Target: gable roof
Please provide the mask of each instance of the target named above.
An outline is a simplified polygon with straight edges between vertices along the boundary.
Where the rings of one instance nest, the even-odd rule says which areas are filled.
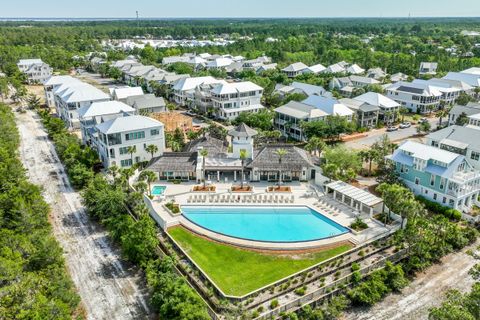
[[[355,113],[337,100],[330,98],[319,96],[310,96],[301,103],[303,103],[312,106],[325,112],[330,115],[347,116],[351,116]]]
[[[143,95],[143,89],[140,87],[121,87],[117,88],[113,88],[109,90],[112,96],[118,100],[127,98],[131,96],[134,96]]]
[[[152,108],[157,107],[165,107],[166,105],[165,101],[163,97],[157,97],[153,94],[143,94],[145,95],[132,96],[128,97],[126,101],[127,104],[138,109]]]
[[[321,95],[327,91],[322,87],[300,82],[293,82],[288,86],[298,89],[302,90],[307,96],[314,95]]]
[[[395,108],[400,106],[400,104],[393,100],[381,94],[373,92],[368,92],[353,99],[364,102],[374,106],[377,106],[382,108],[385,109]]]
[[[218,95],[238,93],[256,91],[261,91],[264,89],[263,88],[249,81],[244,81],[246,82],[222,83],[221,83],[214,87],[211,91],[213,93]]]
[[[203,77],[194,77],[182,78],[178,80],[173,87],[173,90],[184,91],[192,90],[196,88],[198,86],[204,84],[225,83],[227,82],[223,80],[218,80],[211,76],[205,76]]]
[[[110,96],[102,91],[91,85],[83,82],[77,82],[73,81],[64,83],[57,88],[54,92],[57,95],[66,103],[72,103],[89,101],[110,100]]]
[[[133,112],[136,110],[131,107],[123,102],[115,101],[108,101],[104,102],[95,102],[88,106],[83,107],[78,110],[78,113],[81,118],[86,118],[112,114],[117,114],[125,112]]]
[[[454,80],[458,80],[464,82],[473,87],[480,87],[480,74],[476,74],[459,72],[450,72],[442,79]]]
[[[356,74],[360,74],[365,72],[365,69],[362,68],[356,64],[353,64],[347,68],[347,73]]]
[[[292,100],[286,104],[275,109],[275,112],[284,114],[292,117],[298,119],[312,119],[324,117],[330,115],[322,110],[321,110],[307,104],[299,102]]]
[[[304,70],[308,68],[308,66],[301,62],[297,62],[297,63],[290,64],[290,65],[283,69],[282,70],[282,71],[287,72],[298,72]]]
[[[472,148],[480,152],[480,130],[468,127],[466,127],[455,125],[450,126],[432,133],[426,136],[426,138],[440,142],[446,139],[467,144],[469,148]]]
[[[164,127],[163,123],[148,117],[138,115],[129,116],[123,117],[118,118],[104,122],[96,126],[97,130],[105,134],[109,134],[146,129],[158,127]]]

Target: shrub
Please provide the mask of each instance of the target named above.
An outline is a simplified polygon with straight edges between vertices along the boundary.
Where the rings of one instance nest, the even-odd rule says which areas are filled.
[[[307,288],[306,286],[301,287],[303,288],[299,288],[295,290],[295,294],[300,295],[298,296],[302,296],[305,295]]]
[[[355,263],[352,263],[351,267],[351,271],[354,272],[360,270],[360,265],[358,263],[354,262]]]
[[[461,219],[462,215],[460,211],[442,205],[438,203],[425,198],[425,197],[418,195],[417,197],[416,195],[416,200],[424,204],[426,209],[431,212],[433,213],[440,214],[453,221],[458,221]]]
[[[368,226],[362,219],[358,218],[356,218],[356,220],[352,223],[350,227],[356,231],[361,231],[368,228]]]
[[[270,302],[270,308],[272,309],[276,309],[274,308],[278,307],[279,303],[277,299],[275,299]]]

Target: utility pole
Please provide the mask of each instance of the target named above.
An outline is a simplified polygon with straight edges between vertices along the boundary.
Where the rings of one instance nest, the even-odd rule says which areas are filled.
[[[139,13],[140,12],[136,11],[136,16],[137,24],[137,28],[139,28]]]

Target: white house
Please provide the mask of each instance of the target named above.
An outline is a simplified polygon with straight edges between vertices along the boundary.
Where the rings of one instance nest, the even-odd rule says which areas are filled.
[[[52,76],[45,81],[44,84],[44,90],[45,94],[46,102],[49,107],[55,107],[55,105],[54,90],[58,88],[60,86],[66,83],[81,83],[81,81],[76,78],[66,75],[62,75],[64,76]]]
[[[366,70],[362,68],[356,64],[354,64],[347,67],[346,72],[350,74],[356,75],[363,74],[365,71]]]
[[[346,71],[346,63],[345,65],[342,61],[341,63],[332,64],[322,71],[322,73],[338,74],[347,72]]]
[[[140,87],[133,87],[126,86],[122,87],[110,88],[110,93],[113,99],[118,101],[125,102],[126,102],[129,97],[134,96],[143,95],[144,93],[142,88]]]
[[[306,70],[308,69],[308,66],[301,62],[297,62],[299,63],[294,63],[281,70],[284,73],[290,78],[293,78],[301,74]]]
[[[457,120],[463,115],[466,117],[474,115],[480,114],[480,105],[478,104],[473,103],[469,103],[465,106],[457,105],[455,105],[451,108],[449,112],[448,121],[447,121],[449,126],[456,124]]]
[[[316,95],[323,96],[327,94],[327,91],[322,87],[300,82],[293,82],[288,85],[277,84],[274,92],[278,94],[282,97],[284,97],[289,94],[297,93],[307,95],[305,96]]]
[[[162,155],[165,149],[164,125],[160,122],[151,118],[138,115],[133,116],[119,117],[94,126],[98,136],[98,151],[103,165],[107,168],[113,165],[121,167],[130,167],[134,164],[151,160],[151,154],[146,151],[147,146],[152,144],[157,146],[159,150],[154,156]],[[134,147],[134,153],[129,153],[130,147]]]
[[[206,64],[206,68],[209,69],[223,69],[229,66],[235,62],[231,59],[229,58],[225,58],[221,57],[223,58],[218,58],[214,60],[210,61]]]
[[[442,93],[441,101],[442,100],[449,104],[453,104],[458,97],[463,93],[471,94],[474,88],[464,82],[457,80],[440,79],[432,78],[434,79],[424,80],[416,79],[411,83],[417,84],[421,84],[428,85],[436,89]]]
[[[379,108],[380,109],[379,114],[379,118],[383,120],[386,124],[387,123],[395,121],[396,114],[400,109],[400,104],[397,102],[381,94],[373,92],[368,92],[364,94],[356,97],[355,96],[354,100],[360,101]]]
[[[438,67],[438,63],[432,62],[421,62],[419,70],[419,74],[422,75],[436,75]]]
[[[480,72],[476,73],[476,69],[471,68],[461,72],[450,72],[442,79],[461,81],[468,84],[469,85],[474,88],[480,87]]]
[[[105,102],[97,102],[93,103],[89,106],[84,106],[78,110],[82,140],[84,144],[92,145],[96,140],[94,137],[95,131],[94,127],[99,124],[116,118],[135,114],[136,110],[122,102],[116,101],[107,101]]]
[[[433,111],[437,109],[443,96],[443,94],[438,88],[427,83],[414,83],[404,82],[400,81],[392,85],[386,89],[387,96],[393,100],[406,107],[413,112],[426,113]]]
[[[42,83],[46,81],[52,74],[52,69],[49,65],[45,63],[40,59],[21,59],[17,64],[17,66],[21,72],[25,74],[27,78],[27,83]]]
[[[78,113],[78,109],[88,106],[95,102],[103,102],[108,101],[111,99],[109,95],[89,84],[82,82],[75,82],[66,82],[53,89],[54,100],[57,112],[61,119],[64,120],[69,128],[79,128],[80,126]]]
[[[346,106],[335,99],[321,96],[312,95],[305,99],[302,103],[312,106],[324,112],[329,115],[343,117],[350,121],[353,119],[354,112]]]
[[[317,64],[312,66],[311,66],[304,70],[303,73],[307,74],[309,73],[318,74],[322,72],[327,68],[321,64]]]
[[[215,86],[211,91],[211,96],[212,104],[218,118],[226,120],[234,120],[241,112],[253,112],[255,113],[265,108],[261,103],[261,99],[263,94],[263,88],[249,81],[245,82],[223,83]]]
[[[174,101],[178,104],[182,106],[186,106],[191,104],[195,102],[195,91],[199,86],[204,85],[209,85],[227,83],[223,80],[218,80],[210,76],[206,76],[204,77],[194,77],[182,78],[177,81],[173,86]]]
[[[163,97],[157,97],[153,94],[143,94],[145,95],[131,96],[126,99],[126,104],[134,108],[139,114],[143,115],[149,113],[157,113],[166,111],[166,105],[165,101]]]

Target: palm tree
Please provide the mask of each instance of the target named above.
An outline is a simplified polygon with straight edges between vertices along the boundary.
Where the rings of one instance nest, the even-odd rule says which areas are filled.
[[[172,142],[171,140],[170,146],[173,152],[179,152],[182,148],[181,144],[178,141],[174,140]]]
[[[321,153],[323,149],[324,149],[326,145],[324,141],[321,139],[317,137],[312,137],[308,142],[306,146],[305,147],[306,150],[310,152],[314,152],[314,156],[315,155],[321,156]]]
[[[448,117],[450,110],[449,108],[441,108],[437,113],[438,118],[439,116],[439,126],[441,127],[443,122],[443,118]]]
[[[247,151],[245,149],[241,149],[243,150],[240,150],[239,157],[241,160],[241,188],[243,191],[244,181],[244,167],[245,161],[248,155],[247,156]]]
[[[140,173],[139,178],[140,181],[146,181],[148,185],[149,194],[151,197],[151,183],[155,181],[157,178],[157,176],[153,171],[145,170]]]
[[[131,162],[133,167],[133,154],[136,153],[136,146],[134,145],[135,146],[131,146],[127,147],[127,154],[128,152],[131,156]]]
[[[402,123],[404,122],[405,116],[408,113],[409,109],[404,106],[401,106],[399,110],[399,111],[402,116]]]
[[[151,159],[153,159],[155,152],[156,154],[159,150],[158,146],[153,144],[148,145],[145,149],[145,150],[151,154]]]
[[[278,154],[279,160],[279,172],[278,187],[280,188],[282,181],[282,168],[281,168],[283,157],[288,154],[288,151],[285,149],[281,148],[276,151],[277,156]]]
[[[109,167],[107,171],[112,177],[115,182],[115,180],[119,172],[119,167],[115,165],[113,165]]]
[[[208,150],[204,148],[200,152],[201,157],[202,155],[202,164],[203,180],[203,184],[205,190],[206,188],[206,184],[205,167],[205,162],[206,158],[208,155]]]

